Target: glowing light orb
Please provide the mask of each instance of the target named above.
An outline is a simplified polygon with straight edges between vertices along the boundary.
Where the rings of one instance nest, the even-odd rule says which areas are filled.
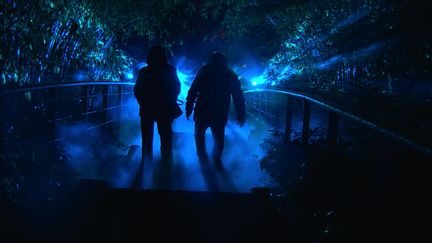
[[[129,79],[133,79],[134,78],[134,74],[132,72],[128,72],[126,75],[126,78]]]
[[[263,84],[265,84],[267,81],[264,75],[259,75],[261,76],[253,77],[251,80],[252,85],[255,86]]]
[[[75,74],[74,77],[76,81],[83,81],[87,79],[86,75],[82,73],[78,72],[80,73]]]

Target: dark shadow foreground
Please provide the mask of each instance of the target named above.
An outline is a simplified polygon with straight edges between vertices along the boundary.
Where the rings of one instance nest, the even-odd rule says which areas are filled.
[[[261,193],[245,194],[229,193],[165,191],[155,190],[151,191],[127,189],[110,189],[106,183],[88,180],[81,180],[71,194],[55,207],[44,212],[38,211],[41,224],[24,225],[14,229],[17,231],[2,235],[2,239],[41,241],[57,241],[76,242],[92,240],[100,242],[127,241],[142,241],[167,242],[174,238],[180,242],[255,242],[269,242],[275,234],[268,231],[272,212],[267,204],[268,196]]]

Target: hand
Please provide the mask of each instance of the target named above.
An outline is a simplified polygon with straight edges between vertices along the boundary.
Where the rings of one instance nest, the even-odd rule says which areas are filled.
[[[188,121],[192,113],[193,107],[193,105],[190,105],[192,104],[187,102],[186,105],[186,117]]]
[[[192,113],[191,111],[187,110],[186,111],[186,119],[190,120],[189,119],[189,118]]]
[[[244,125],[245,121],[246,120],[238,120],[237,123],[239,127],[242,127]]]
[[[245,114],[240,114],[242,113],[238,114],[237,115],[237,124],[240,126],[238,127],[242,127],[244,125],[246,118]]]
[[[186,117],[188,121],[190,117],[192,112],[190,111],[186,111]]]

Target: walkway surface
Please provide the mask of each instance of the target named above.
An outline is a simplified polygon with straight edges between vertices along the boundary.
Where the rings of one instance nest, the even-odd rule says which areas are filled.
[[[211,160],[207,164],[199,163],[197,158],[193,132],[194,123],[183,116],[176,120],[173,126],[174,132],[174,160],[172,164],[161,163],[159,150],[160,142],[155,126],[154,155],[155,161],[142,165],[140,161],[141,157],[141,141],[139,125],[139,118],[135,112],[126,111],[123,117],[120,129],[119,139],[126,147],[117,146],[106,142],[107,138],[102,129],[92,131],[84,140],[83,136],[73,132],[87,126],[89,124],[82,124],[69,127],[63,127],[59,130],[65,148],[71,156],[71,167],[76,170],[81,178],[107,181],[112,187],[119,188],[158,189],[196,191],[248,192],[255,187],[268,186],[272,183],[268,176],[260,167],[259,160],[265,152],[261,146],[266,136],[269,136],[268,127],[264,122],[250,116],[247,123],[241,128],[231,120],[227,125],[226,132],[225,151],[222,159],[224,166],[224,170],[217,170]],[[209,129],[206,136],[207,151],[210,152],[213,146],[213,140]]]

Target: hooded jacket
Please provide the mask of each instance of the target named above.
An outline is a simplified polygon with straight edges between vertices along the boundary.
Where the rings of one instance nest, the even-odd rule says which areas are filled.
[[[150,65],[141,69],[134,88],[134,93],[140,106],[140,117],[153,120],[168,119],[174,119],[180,116],[182,112],[177,103],[177,99],[180,92],[180,82],[178,78],[176,69],[174,66],[164,63],[157,65]]]
[[[191,87],[188,92],[186,106],[186,115],[191,114],[193,108],[195,103],[194,114],[194,120],[198,122],[227,124],[231,96],[233,100],[238,121],[244,121],[245,117],[245,103],[240,82],[236,74],[223,62],[210,62],[209,64],[205,65],[200,69],[192,83]]]

